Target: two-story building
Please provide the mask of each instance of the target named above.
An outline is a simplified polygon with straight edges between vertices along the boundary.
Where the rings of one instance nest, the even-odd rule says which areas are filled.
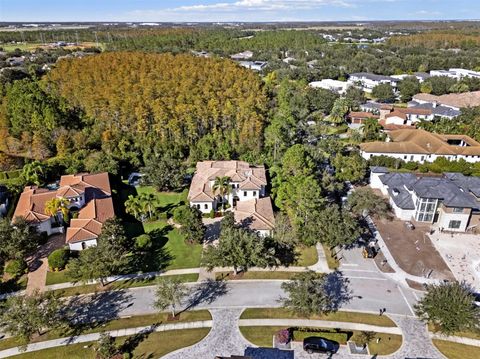
[[[48,235],[63,233],[64,229],[60,212],[55,217],[45,212],[46,203],[55,198],[66,198],[70,203],[68,207],[71,211],[78,211],[78,218],[72,218],[66,232],[66,242],[72,250],[80,250],[97,244],[97,240],[104,222],[108,219],[114,217],[114,212],[108,173],[100,173],[98,174],[82,174],[61,176],[58,189],[39,188],[35,186],[27,186],[20,196],[13,218],[22,217],[37,228],[40,233],[44,232]]]
[[[234,211],[236,219],[239,221],[248,217],[252,217],[253,221],[257,221],[258,225],[251,226],[261,233],[269,233],[273,228],[273,211],[270,198],[266,196],[266,189],[267,183],[265,170],[264,166],[253,166],[243,161],[203,161],[197,163],[196,170],[192,180],[188,196],[190,205],[198,209],[203,213],[208,213],[219,210],[228,204],[228,208]],[[221,195],[219,191],[214,189],[216,178],[228,177],[228,190],[224,190],[225,194]]]
[[[443,230],[461,232],[480,229],[479,225],[480,221],[480,177],[468,177],[458,173],[446,173],[440,176],[429,176],[410,173],[404,173],[390,172],[382,167],[371,167],[370,186],[381,191],[383,195],[388,196],[391,205],[397,217],[402,220],[414,220],[420,222],[432,223],[436,227]]]
[[[360,73],[353,73],[349,75],[347,82],[351,85],[360,86],[365,92],[370,93],[372,92],[373,88],[381,84],[390,84],[395,92],[397,90],[397,86],[400,80],[389,76],[380,75],[369,73],[362,72]]]
[[[419,129],[401,129],[388,132],[387,137],[385,142],[380,141],[368,142],[360,144],[360,148],[361,154],[364,159],[368,160],[375,156],[386,156],[399,159],[406,161],[412,161],[421,163],[434,161],[440,157],[444,157],[450,160],[458,160],[463,159],[468,162],[473,163],[480,162],[480,144],[469,136],[463,135],[443,135],[432,133]]]

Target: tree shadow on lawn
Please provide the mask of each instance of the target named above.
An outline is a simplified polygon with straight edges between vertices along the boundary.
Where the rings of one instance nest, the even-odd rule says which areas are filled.
[[[136,254],[133,258],[129,269],[127,270],[131,273],[140,272],[156,272],[165,270],[175,258],[165,246],[169,240],[167,235],[173,228],[168,225],[162,228],[156,229],[148,233],[152,241],[152,247],[145,251]]]
[[[70,335],[69,342],[76,336],[82,334],[84,331],[94,329],[105,323],[118,318],[119,313],[124,309],[131,305],[132,296],[123,290],[117,290],[113,291],[108,291],[86,296],[77,296],[70,298],[66,306],[66,310],[64,314],[70,324],[69,329],[66,334]]]
[[[155,323],[150,326],[131,336],[127,338],[124,342],[120,347],[120,351],[123,353],[128,353],[132,354],[135,349],[140,345],[140,343],[147,339],[151,333],[153,333],[160,324],[161,323]],[[153,353],[148,355],[142,355],[135,358],[153,358]]]

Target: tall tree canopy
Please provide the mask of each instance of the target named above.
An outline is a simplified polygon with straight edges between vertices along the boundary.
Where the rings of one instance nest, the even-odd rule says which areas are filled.
[[[259,148],[262,144],[262,132],[266,107],[266,97],[259,76],[227,60],[197,58],[189,55],[149,54],[129,52],[106,53],[81,59],[63,60],[48,75],[45,81],[52,92],[66,99],[70,106],[83,111],[101,135],[102,147],[109,152],[120,154],[131,149],[133,143],[139,147],[157,144],[168,144],[185,148],[201,145],[203,137],[210,136],[214,146],[227,145],[230,154]]]

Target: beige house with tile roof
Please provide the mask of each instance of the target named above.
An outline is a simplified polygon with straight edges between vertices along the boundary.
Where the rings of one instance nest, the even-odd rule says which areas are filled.
[[[59,187],[55,190],[30,186],[25,188],[21,195],[13,217],[23,217],[32,225],[36,226],[39,232],[44,232],[48,235],[63,232],[63,226],[59,226],[53,218],[45,213],[45,204],[50,200],[57,197],[65,198],[70,202],[69,209],[74,210],[79,210],[77,218],[71,220],[66,232],[66,242],[72,250],[81,250],[87,247],[95,245],[103,223],[108,219],[114,217],[114,210],[108,173],[101,173],[97,174],[88,174],[66,175],[61,177]]]
[[[198,209],[203,213],[210,213],[212,209],[216,211],[221,207],[223,203],[228,203],[229,207],[234,211],[236,220],[239,222],[251,217],[251,227],[263,235],[270,233],[273,228],[273,211],[270,198],[266,196],[266,187],[267,183],[265,170],[264,166],[252,166],[246,162],[242,161],[203,161],[197,163],[195,175],[194,174],[188,195],[189,204]],[[230,193],[222,197],[218,193],[214,193],[213,188],[216,177],[229,177]]]
[[[401,159],[405,161],[412,161],[421,163],[434,161],[440,157],[444,157],[450,160],[456,160],[463,159],[470,163],[480,162],[480,144],[469,136],[463,135],[443,135],[432,133],[419,129],[399,129],[388,133],[387,141],[383,142],[379,141],[369,142],[360,144],[361,156],[367,160],[374,156],[386,156]]]

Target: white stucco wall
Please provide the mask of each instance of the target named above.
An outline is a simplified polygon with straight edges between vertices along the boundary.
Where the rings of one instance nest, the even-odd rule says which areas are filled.
[[[453,231],[462,232],[466,231],[467,226],[469,222],[470,217],[470,213],[448,213],[440,209],[439,214],[438,222],[438,227],[448,231]],[[449,224],[451,220],[461,221],[461,223],[460,228],[457,229],[449,228]]]
[[[86,248],[98,245],[96,239],[91,239],[93,240],[88,240],[81,242],[79,242],[69,243],[69,246],[70,250],[75,251],[79,251],[83,250],[82,242],[83,243],[85,243]]]
[[[374,153],[363,151],[361,151],[361,155],[364,159],[368,160],[372,157],[377,156],[385,156],[404,160],[405,161],[412,161],[420,163],[428,162],[432,162],[436,159],[440,157],[444,157],[450,160],[454,161],[462,159],[469,163],[475,163],[480,162],[480,156],[475,156],[471,155],[467,156],[461,155],[437,155],[433,154],[431,155],[423,154],[401,153]]]
[[[192,207],[198,208],[202,213],[210,213],[210,212],[212,209],[215,201],[207,202],[192,202],[191,200],[190,205]]]

